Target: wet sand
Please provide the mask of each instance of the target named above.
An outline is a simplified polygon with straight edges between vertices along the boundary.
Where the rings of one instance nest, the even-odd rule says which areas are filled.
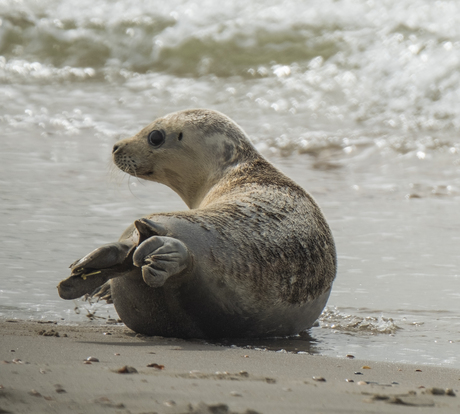
[[[73,326],[46,323],[15,321],[1,321],[0,374],[0,412],[19,413],[31,412],[62,413],[72,412],[93,413],[295,413],[390,413],[413,412],[416,406],[418,412],[458,413],[460,408],[460,399],[457,395],[460,388],[460,371],[453,369],[377,362],[348,357],[334,358],[317,355],[286,353],[220,346],[197,340],[189,341],[174,338],[146,337],[134,333],[125,327],[116,325],[98,326],[79,325]],[[135,368],[136,373],[119,373],[125,366]],[[98,358],[98,362],[84,363],[88,357]]]

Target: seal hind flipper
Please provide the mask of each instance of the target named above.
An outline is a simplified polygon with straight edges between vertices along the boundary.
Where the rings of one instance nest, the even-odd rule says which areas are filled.
[[[136,250],[133,257],[133,262],[135,266],[142,268],[142,272],[143,278],[146,284],[152,287],[162,287],[169,277],[177,275],[183,272],[186,268],[190,266],[192,261],[189,251],[184,243],[177,239],[168,237],[153,236],[141,243]]]
[[[115,265],[123,263],[135,246],[131,241],[125,241],[121,242],[111,243],[101,246],[70,265],[73,274],[81,274],[81,269],[102,269],[111,267]]]
[[[66,279],[62,280],[57,286],[59,295],[61,298],[69,300],[72,299],[76,299],[81,297],[92,292],[100,286],[107,282],[111,278],[115,276],[109,271],[105,270],[101,270],[96,274],[91,275],[87,279],[83,279],[80,275],[74,275],[70,276]]]
[[[76,299],[86,294],[90,294],[96,289],[111,279],[126,274],[126,272],[133,268],[132,257],[136,245],[129,239],[124,241],[103,245],[75,262],[70,266],[71,270],[71,274],[68,278],[61,281],[57,286],[60,297],[64,299]]]

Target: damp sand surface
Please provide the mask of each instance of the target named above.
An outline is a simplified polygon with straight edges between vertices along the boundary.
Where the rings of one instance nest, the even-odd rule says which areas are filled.
[[[202,341],[140,336],[121,326],[68,326],[59,324],[18,321],[0,322],[2,345],[0,352],[0,407],[4,412],[25,413],[33,406],[35,412],[148,413],[229,413],[264,414],[317,412],[326,413],[399,413],[416,408],[418,413],[457,413],[460,407],[458,392],[460,383],[459,370],[428,366],[378,362],[342,355],[338,358],[302,354],[273,352],[212,344]]]

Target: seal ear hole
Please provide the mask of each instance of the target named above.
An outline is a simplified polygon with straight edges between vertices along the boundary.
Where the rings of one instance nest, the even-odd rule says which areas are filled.
[[[178,138],[179,141],[181,141],[183,137],[183,133],[181,132],[180,131]]]
[[[148,138],[147,139],[149,144],[154,147],[157,147],[161,145],[165,142],[165,136],[164,131],[160,130],[153,130],[148,134]]]

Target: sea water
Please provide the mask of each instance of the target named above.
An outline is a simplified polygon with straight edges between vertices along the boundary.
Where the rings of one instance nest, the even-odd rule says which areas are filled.
[[[407,0],[234,1],[222,4],[211,1],[80,1],[78,7],[71,0],[0,0],[0,318],[57,320],[63,323],[104,323],[117,315],[112,306],[59,299],[55,285],[69,274],[68,265],[103,243],[115,241],[127,225],[147,213],[186,209],[180,198],[166,187],[126,176],[111,165],[111,148],[116,141],[131,135],[161,115],[181,109],[203,107],[220,110],[242,126],[261,153],[313,195],[329,221],[337,244],[338,273],[328,305],[317,326],[309,330],[310,338],[297,341],[294,349],[343,357],[349,353],[361,358],[460,367],[460,3],[455,1]],[[276,349],[280,342],[262,341],[260,346]]]

